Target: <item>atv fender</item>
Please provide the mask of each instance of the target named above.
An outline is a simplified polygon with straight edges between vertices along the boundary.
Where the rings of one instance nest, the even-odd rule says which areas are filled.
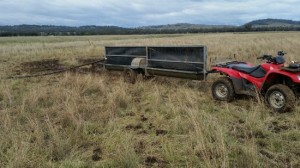
[[[242,79],[239,73],[239,72],[236,71],[228,68],[218,67],[213,67],[211,71],[214,73],[219,73],[223,75],[228,76],[232,83],[234,88],[234,90],[236,94],[240,94],[240,93],[243,89],[242,83]]]
[[[213,67],[212,70],[214,72],[218,72],[224,75],[234,78],[240,79],[241,77],[238,71],[232,69],[220,67]]]
[[[281,71],[274,73],[274,72],[267,74],[264,82],[261,87],[260,91],[263,93],[265,93],[269,87],[270,87],[275,84],[283,84],[288,86],[292,89],[295,84],[298,85],[300,85],[300,82],[296,74],[292,74],[287,72],[280,72]]]

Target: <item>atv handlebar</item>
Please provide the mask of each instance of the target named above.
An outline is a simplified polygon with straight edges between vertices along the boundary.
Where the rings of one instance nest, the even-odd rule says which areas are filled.
[[[256,58],[258,59],[270,61],[272,61],[274,57],[271,55],[263,55],[259,57]],[[286,54],[288,54],[286,52],[282,51],[278,51],[277,54],[277,56],[282,56],[282,57]]]
[[[283,56],[288,53],[285,53],[287,52],[282,51],[278,51],[277,55],[278,53],[278,56]]]
[[[268,61],[266,62],[268,63],[283,64],[285,62],[284,57],[284,55],[287,53],[283,51],[278,51],[277,56],[267,55],[263,55],[259,57],[257,57],[257,59],[264,60]]]

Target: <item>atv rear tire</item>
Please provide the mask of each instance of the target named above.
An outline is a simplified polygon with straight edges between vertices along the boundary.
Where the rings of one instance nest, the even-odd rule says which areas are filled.
[[[269,106],[276,112],[286,112],[292,110],[295,106],[296,101],[296,97],[294,93],[288,86],[281,84],[277,84],[272,86],[267,90],[267,92],[265,96],[265,100],[268,105]]]
[[[227,77],[221,77],[213,83],[212,88],[212,95],[215,100],[224,101],[225,101],[229,102],[233,100],[235,96],[234,88],[232,83],[230,79]]]

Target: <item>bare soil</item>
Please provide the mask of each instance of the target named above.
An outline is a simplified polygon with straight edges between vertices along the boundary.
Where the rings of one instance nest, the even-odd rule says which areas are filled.
[[[58,59],[47,59],[43,60],[27,62],[24,62],[20,64],[19,70],[30,73],[37,72],[45,71],[62,69],[63,67],[63,65],[61,65]]]
[[[45,59],[41,60],[35,61],[24,62],[14,68],[15,70],[15,72],[13,72],[17,75],[26,74],[32,74],[36,73],[62,70],[68,68],[67,66],[62,64],[59,59]],[[103,67],[101,64],[96,64],[98,63],[92,64],[93,62],[95,62],[99,60],[99,58],[78,58],[77,60],[78,64],[76,66],[78,65],[87,64],[91,63],[91,64],[77,69],[71,72],[84,73],[94,73],[102,71]]]

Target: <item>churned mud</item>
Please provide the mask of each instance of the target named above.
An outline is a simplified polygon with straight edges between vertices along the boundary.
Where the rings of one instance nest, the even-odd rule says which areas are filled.
[[[59,59],[45,59],[41,60],[35,61],[24,62],[14,68],[14,74],[16,75],[29,74],[33,74],[47,72],[51,72],[63,70],[70,68],[70,66],[67,66],[61,63]],[[99,58],[78,58],[77,61],[77,65],[73,65],[76,66],[85,65],[87,66],[85,66],[77,68],[74,70],[72,70],[72,72],[76,72],[81,73],[79,72],[88,73],[92,73],[99,72],[103,70],[103,65],[98,63],[94,63],[100,60]],[[89,64],[91,65],[87,65],[85,64]]]
[[[46,59],[44,60],[34,61],[28,62],[24,62],[20,64],[19,70],[25,72],[31,73],[36,72],[55,70],[61,69],[64,68],[63,65],[61,65],[58,59]]]

